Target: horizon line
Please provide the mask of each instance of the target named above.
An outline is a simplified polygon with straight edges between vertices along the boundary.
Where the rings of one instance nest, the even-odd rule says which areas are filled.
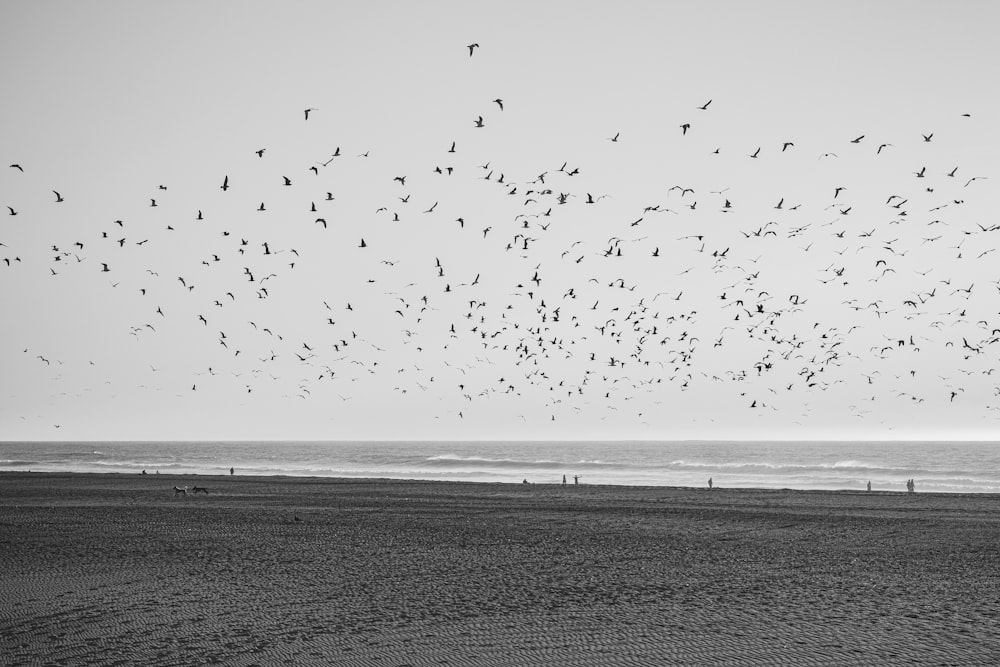
[[[785,438],[759,438],[737,439],[716,438],[642,439],[563,439],[541,438],[495,439],[409,439],[391,438],[387,439],[181,439],[146,440],[134,439],[116,439],[112,440],[90,439],[39,440],[23,439],[0,439],[0,445],[19,443],[53,444],[57,443],[154,444],[183,443],[272,444],[294,444],[309,443],[313,444],[406,443],[418,444],[429,443],[463,444],[504,443],[578,443],[582,444],[661,443],[861,443],[868,442],[966,444],[1000,444],[1000,439],[921,439],[907,438],[899,439],[877,438],[821,439]]]

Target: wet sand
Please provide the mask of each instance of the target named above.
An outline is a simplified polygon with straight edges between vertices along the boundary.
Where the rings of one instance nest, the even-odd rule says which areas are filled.
[[[1000,654],[1000,496],[483,484],[331,479],[0,473],[0,663],[7,665],[434,665],[993,665]],[[174,495],[173,485],[190,487],[187,495]],[[191,495],[193,485],[208,487],[210,493]]]

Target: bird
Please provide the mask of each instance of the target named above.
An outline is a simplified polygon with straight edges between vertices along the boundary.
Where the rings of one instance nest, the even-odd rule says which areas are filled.
[[[319,110],[315,108],[308,108],[304,110],[304,118],[307,122],[308,121],[310,112]]]
[[[482,116],[480,115],[474,122],[476,128],[480,128],[484,127],[484,121]]]
[[[229,189],[229,179],[227,174],[224,178],[223,184],[220,187],[221,190],[226,191]]]
[[[707,110],[709,106],[712,102],[714,100],[710,99],[704,104],[698,107],[697,108],[701,110]]]
[[[56,191],[51,191],[55,194],[57,203],[63,202],[64,200],[60,193]]]
[[[467,45],[467,47],[469,51],[469,56],[472,57],[475,48],[479,48],[481,46],[477,43],[474,43]]]
[[[502,112],[503,110],[503,100],[499,98],[493,100],[493,102],[497,104]]]

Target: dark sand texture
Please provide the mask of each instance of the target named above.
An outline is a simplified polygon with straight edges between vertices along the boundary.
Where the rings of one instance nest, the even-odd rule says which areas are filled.
[[[0,663],[7,665],[414,665],[984,665],[1000,663],[1000,497],[995,496],[477,484],[317,479],[26,474],[0,473]],[[209,495],[175,495],[172,486],[207,486]]]

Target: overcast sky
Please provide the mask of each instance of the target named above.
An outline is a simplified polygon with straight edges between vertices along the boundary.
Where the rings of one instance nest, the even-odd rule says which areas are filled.
[[[0,168],[0,308],[0,437],[7,439],[701,439],[996,438],[1000,422],[998,222],[993,204],[1000,179],[1000,106],[995,88],[997,4],[989,2],[424,3],[232,2],[7,2],[0,6]]]

